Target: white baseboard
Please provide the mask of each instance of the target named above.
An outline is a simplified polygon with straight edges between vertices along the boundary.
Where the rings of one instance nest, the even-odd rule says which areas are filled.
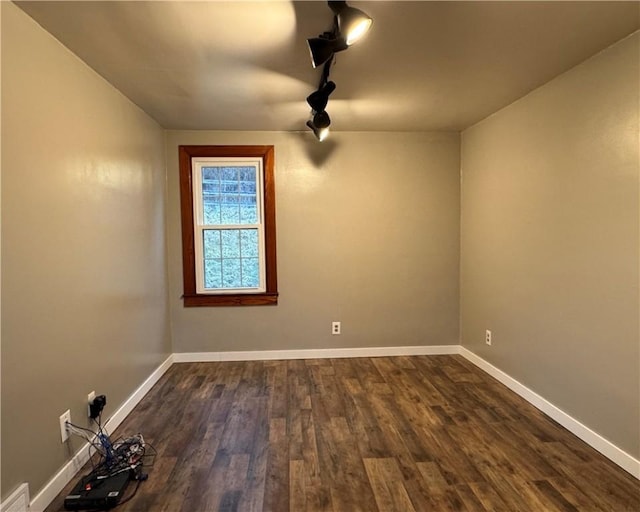
[[[27,483],[22,483],[0,506],[0,512],[29,512],[29,488]]]
[[[172,353],[133,393],[114,413],[105,424],[106,429],[110,432],[114,431],[131,412],[135,407],[159,380],[172,365],[174,361],[174,357]]]
[[[459,346],[459,354],[499,381],[578,437],[616,464],[636,478],[640,480],[640,460],[635,458],[557,407],[550,402],[504,372],[462,346]]]
[[[282,350],[221,352],[178,353],[174,354],[174,363],[199,362],[244,361],[267,360],[316,359],[396,356],[421,355],[443,355],[459,353],[459,345],[442,345],[438,346],[414,346],[392,347],[347,348]]]
[[[88,443],[84,443],[81,449],[60,470],[31,501],[29,512],[43,512],[68,483],[72,480],[89,458]],[[130,396],[114,413],[103,426],[110,432],[114,431],[153,386],[171,366],[174,360],[173,355],[170,355]]]

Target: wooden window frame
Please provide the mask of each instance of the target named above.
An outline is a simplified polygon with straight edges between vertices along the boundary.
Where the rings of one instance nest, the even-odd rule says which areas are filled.
[[[261,305],[274,305],[278,303],[276,250],[274,146],[222,146],[200,145],[180,145],[179,150],[179,163],[182,239],[183,275],[184,292],[183,299],[185,307]],[[192,158],[202,158],[204,157],[222,157],[261,158],[263,165],[263,179],[262,183],[264,216],[265,284],[267,289],[263,292],[249,293],[198,293],[196,284],[195,237],[193,184],[192,171]]]

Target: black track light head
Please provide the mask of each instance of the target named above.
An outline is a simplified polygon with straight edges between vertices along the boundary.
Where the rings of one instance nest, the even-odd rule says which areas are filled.
[[[330,9],[337,15],[341,13],[344,9],[348,7],[346,3],[346,1],[332,1],[330,0],[327,2]]]
[[[363,37],[369,30],[373,22],[372,18],[362,11],[353,7],[347,6],[346,1],[328,1],[329,6],[336,16],[336,23],[341,37],[347,46],[349,46]]]
[[[306,125],[312,130],[317,139],[321,142],[325,140],[329,134],[330,118],[326,111],[322,111],[314,114],[313,119],[308,121],[307,121]]]
[[[311,94],[307,97],[307,102],[314,112],[319,112],[325,110],[327,105],[330,94],[336,89],[336,84],[332,81],[328,81],[321,87],[316,91]]]
[[[317,68],[331,59],[335,53],[349,48],[343,38],[327,37],[327,33],[325,33],[316,38],[311,38],[307,40],[313,67]]]
[[[322,142],[323,141],[327,138],[329,133],[329,129],[327,128],[320,129],[314,126],[312,122],[313,121],[309,121],[306,123],[309,128],[311,128],[318,141]]]
[[[330,118],[327,112],[323,110],[323,111],[316,112],[313,118],[313,122],[314,126],[320,129],[328,129],[331,123]]]

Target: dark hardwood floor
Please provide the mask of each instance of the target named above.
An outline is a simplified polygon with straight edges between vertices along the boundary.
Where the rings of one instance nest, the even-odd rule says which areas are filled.
[[[112,436],[140,432],[159,452],[147,481],[142,483],[133,499],[116,509],[123,512],[288,511],[378,512],[445,511],[640,511],[640,482],[460,356],[416,356],[408,357],[174,364]],[[73,486],[72,482],[45,512],[63,511],[63,499]]]

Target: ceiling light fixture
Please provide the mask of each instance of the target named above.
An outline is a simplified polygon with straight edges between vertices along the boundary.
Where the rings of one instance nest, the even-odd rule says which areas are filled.
[[[308,96],[306,100],[309,105],[313,111],[318,112],[325,110],[327,105],[330,94],[336,89],[336,84],[332,81],[328,81],[321,85],[319,89]]]
[[[308,121],[307,126],[312,129],[314,134],[318,140],[318,141],[322,142],[323,141],[327,138],[329,134],[329,128],[319,129],[312,124],[312,121]]]
[[[360,39],[368,32],[373,22],[372,18],[360,10],[347,5],[345,1],[328,1],[328,5],[334,13],[333,27],[330,31],[324,32],[315,38],[311,38],[307,40],[313,67],[315,68],[325,63],[331,59],[335,53],[346,50],[348,47]]]
[[[307,102],[312,110],[312,119],[305,124],[312,130],[315,135],[321,142],[326,139],[329,133],[329,128],[331,121],[329,115],[325,110],[331,93],[336,89],[336,85],[333,81],[329,81],[328,78],[331,62],[330,61],[325,64],[322,75],[319,88],[307,97]]]
[[[312,120],[308,120],[306,124],[313,132],[317,139],[321,142],[327,138],[329,134],[329,130],[330,120],[328,114],[325,112],[320,113],[327,117],[323,117],[319,118],[317,113]],[[314,123],[317,117],[321,123],[326,122],[326,126],[319,126]]]
[[[347,6],[346,1],[328,1],[329,6],[336,16],[339,31],[347,46],[351,45],[363,37],[369,30],[373,22],[372,18],[359,9]]]
[[[342,51],[348,48],[348,46],[344,40],[335,38],[331,32],[326,32],[315,38],[311,38],[307,40],[309,50],[313,67],[316,68],[329,61],[337,52]]]
[[[336,85],[333,81],[329,81],[329,76],[335,53],[345,50],[352,44],[361,38],[370,29],[373,19],[358,9],[347,6],[346,1],[328,1],[328,5],[334,14],[332,31],[324,32],[315,38],[311,38],[307,40],[313,67],[324,65],[318,89],[309,95],[306,100],[312,110],[312,118],[306,124],[313,132],[319,141],[325,140],[329,133],[329,128],[331,121],[326,109],[330,94],[336,89]]]

